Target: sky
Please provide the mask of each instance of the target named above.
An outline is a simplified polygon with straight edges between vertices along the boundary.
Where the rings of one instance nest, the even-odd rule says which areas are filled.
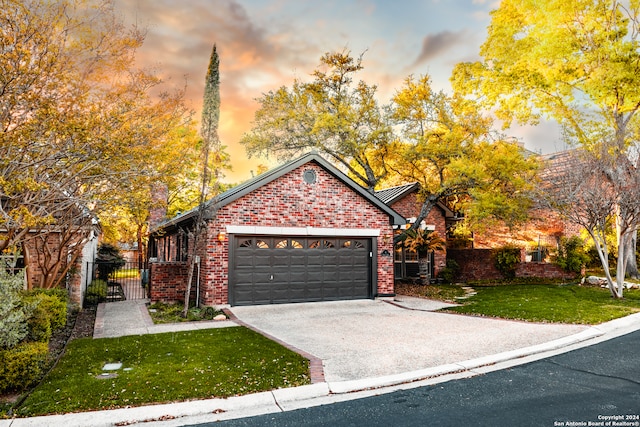
[[[266,159],[249,159],[239,141],[244,133],[250,131],[254,115],[259,106],[257,98],[282,86],[290,87],[295,79],[307,80],[319,64],[321,56],[326,52],[347,51],[356,57],[363,53],[363,69],[357,78],[378,86],[379,103],[386,105],[407,76],[429,74],[436,90],[452,91],[448,78],[457,62],[480,60],[479,49],[485,39],[490,21],[490,11],[498,7],[499,0],[160,0],[115,0],[116,7],[125,21],[147,28],[146,41],[137,54],[138,66],[153,68],[169,87],[186,87],[186,101],[200,119],[206,72],[213,45],[216,44],[220,60],[220,89],[221,99],[219,135],[231,156],[233,170],[226,173],[226,182],[237,183],[250,178],[259,164],[275,166]],[[553,123],[544,122],[537,127],[514,127],[506,133],[522,141],[527,149],[545,154],[563,149],[560,132]]]

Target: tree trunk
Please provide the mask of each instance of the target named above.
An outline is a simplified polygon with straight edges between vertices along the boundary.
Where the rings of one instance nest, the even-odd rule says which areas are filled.
[[[198,209],[198,213],[193,233],[193,248],[190,255],[189,260],[188,276],[187,277],[183,308],[181,317],[186,318],[188,313],[189,307],[192,284],[197,258],[197,248],[201,233],[202,233],[202,224],[205,208],[202,201]]]
[[[630,233],[629,240],[627,244],[626,265],[626,273],[629,278],[640,279],[640,273],[638,269],[637,260],[636,250],[637,246],[637,231]]]
[[[422,221],[427,217],[431,210],[436,204],[439,196],[432,195],[427,198],[421,207],[420,211],[415,221],[405,232],[411,230],[415,230],[419,228]],[[396,244],[403,239],[403,233],[394,236],[394,244]]]
[[[426,285],[430,283],[430,265],[429,260],[430,256],[429,252],[424,254],[418,254],[419,262],[419,280],[421,284]]]

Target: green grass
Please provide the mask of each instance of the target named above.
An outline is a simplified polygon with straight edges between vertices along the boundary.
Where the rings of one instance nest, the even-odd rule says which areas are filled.
[[[78,339],[69,343],[66,353],[55,368],[15,411],[16,416],[31,416],[106,409],[157,403],[239,395],[310,383],[308,360],[251,330],[241,327],[228,328],[101,339]],[[105,363],[121,362],[123,365],[115,378],[99,378]]]
[[[113,274],[113,279],[132,278],[139,278],[140,271],[139,270],[134,268],[129,268],[131,269],[120,269],[116,270]]]
[[[512,285],[499,286],[473,286],[478,295],[470,297],[462,306],[446,309],[450,312],[528,321],[579,324],[597,324],[628,315],[640,311],[640,290],[626,290],[624,300],[613,300],[608,289],[584,286],[551,284],[547,285]]]

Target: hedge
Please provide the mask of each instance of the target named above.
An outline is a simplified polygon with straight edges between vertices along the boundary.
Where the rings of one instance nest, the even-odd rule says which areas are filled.
[[[24,390],[41,378],[48,356],[48,344],[41,342],[31,342],[27,343],[23,343],[9,350],[0,351],[0,393],[7,391],[20,391]]]

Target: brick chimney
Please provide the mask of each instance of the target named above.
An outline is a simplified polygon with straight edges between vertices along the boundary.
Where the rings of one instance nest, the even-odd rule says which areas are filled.
[[[167,212],[168,186],[163,183],[156,183],[152,185],[151,192],[151,205],[149,208],[149,230],[155,229],[158,225],[166,220]]]

